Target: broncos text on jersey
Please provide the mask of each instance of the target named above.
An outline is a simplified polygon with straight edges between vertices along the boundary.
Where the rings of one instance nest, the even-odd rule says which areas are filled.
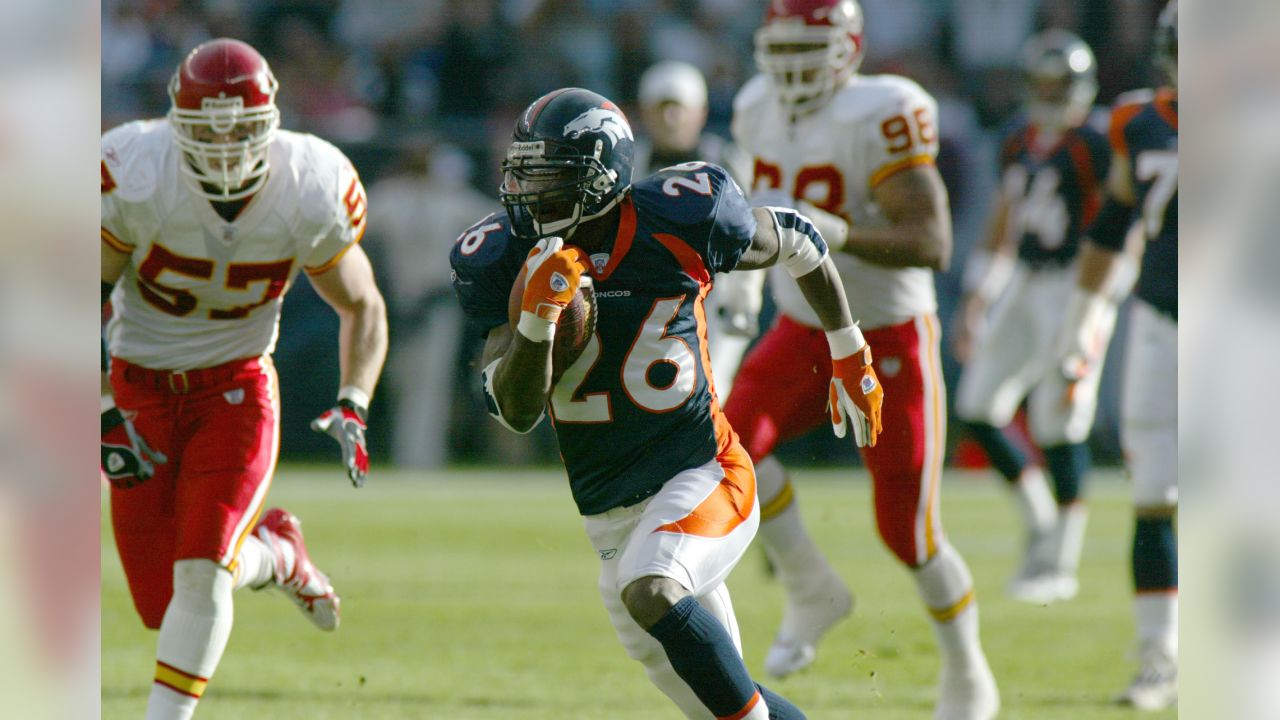
[[[699,161],[666,168],[634,184],[619,206],[620,224],[610,252],[593,254],[591,269],[598,305],[596,332],[579,360],[565,372],[550,396],[550,411],[576,503],[583,516],[633,504],[650,496],[678,472],[709,462],[737,440],[720,410],[711,376],[704,304],[716,274],[732,270],[751,243],[757,224],[740,189],[722,168]],[[454,289],[469,320],[484,333],[507,322],[507,299],[532,243],[513,234],[506,216],[490,215],[463,233],[450,251]]]

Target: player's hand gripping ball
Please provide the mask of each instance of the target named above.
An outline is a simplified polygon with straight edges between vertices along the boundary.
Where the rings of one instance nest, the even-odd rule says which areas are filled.
[[[576,247],[564,245],[560,238],[549,238],[535,246],[513,284],[508,302],[509,320],[514,331],[518,327],[522,314],[527,312],[556,323],[552,352],[552,372],[553,384],[579,358],[594,333],[596,318],[596,305],[591,277],[586,274],[587,254]],[[530,275],[534,278],[533,285],[528,284]],[[576,293],[570,289],[574,284],[577,288]]]

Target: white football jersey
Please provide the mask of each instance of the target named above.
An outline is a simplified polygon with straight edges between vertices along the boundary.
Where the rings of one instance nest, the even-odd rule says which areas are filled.
[[[301,268],[313,274],[331,268],[363,235],[367,210],[365,191],[351,162],[335,146],[308,134],[278,131],[270,149],[268,179],[233,222],[224,221],[207,199],[193,192],[179,165],[183,160],[165,120],[128,122],[102,136],[102,241],[132,258],[112,295],[113,316],[106,329],[110,353],[135,364],[156,369],[188,370],[271,353],[275,346],[283,297]]]
[[[887,221],[871,197],[874,187],[900,169],[934,162],[938,151],[937,102],[914,81],[894,75],[854,76],[820,109],[791,121],[769,78],[759,74],[743,86],[734,101],[733,140],[753,157],[752,192],[771,188],[848,219],[854,227],[887,226]],[[894,268],[877,265],[842,252],[831,254],[843,281],[851,311],[864,329],[898,324],[916,316],[937,312],[932,270],[925,268]],[[814,327],[822,326],[792,278],[775,267],[771,280],[780,310],[795,320]]]

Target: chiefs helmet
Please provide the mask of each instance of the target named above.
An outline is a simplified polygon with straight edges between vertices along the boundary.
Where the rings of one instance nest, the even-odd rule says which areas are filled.
[[[1171,0],[1163,9],[1158,17],[1157,26],[1154,38],[1155,50],[1155,63],[1167,76],[1170,84],[1177,86],[1177,63],[1178,48],[1177,27],[1178,5],[1177,0]]]
[[[543,96],[527,107],[517,120],[511,144],[502,165],[504,177],[498,193],[517,236],[534,239],[556,235],[567,239],[579,223],[600,217],[615,207],[630,187],[633,163],[634,137],[628,121],[617,105],[600,95],[580,88],[562,88]]]
[[[182,168],[197,192],[213,200],[228,201],[245,198],[257,191],[266,179],[269,147],[279,126],[280,114],[275,102],[278,84],[264,58],[250,45],[234,39],[220,38],[203,43],[192,50],[180,64],[169,84],[171,107],[168,116],[176,143],[185,156]]]
[[[1031,120],[1040,128],[1051,131],[1059,131],[1082,123],[1091,109],[1098,90],[1096,61],[1090,47],[1079,37],[1065,30],[1051,29],[1033,36],[1026,42],[1022,50],[1022,59],[1027,107]]]
[[[770,0],[764,25],[756,31],[754,38],[756,64],[761,71],[771,76],[782,100],[798,110],[812,109],[824,104],[844,81],[856,71],[861,62],[863,43],[862,36],[863,22],[861,8],[855,0]]]

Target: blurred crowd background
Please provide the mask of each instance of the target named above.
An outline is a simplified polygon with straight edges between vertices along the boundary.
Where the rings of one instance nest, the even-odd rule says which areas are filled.
[[[700,67],[708,82],[708,132],[727,136],[733,95],[754,72],[751,35],[764,18],[763,0],[103,0],[101,35],[102,130],[134,118],[162,116],[168,109],[167,83],[184,52],[210,37],[233,36],[248,41],[265,54],[280,82],[279,102],[287,129],[313,132],[338,145],[353,160],[370,192],[370,228],[364,241],[389,304],[392,340],[388,367],[371,410],[370,435],[374,462],[416,467],[471,463],[555,461],[554,441],[546,424],[529,437],[509,434],[485,417],[473,367],[482,340],[467,329],[449,286],[448,250],[460,231],[498,207],[499,164],[517,114],[533,99],[557,87],[576,85],[596,90],[623,106],[640,136],[644,134],[636,104],[639,77],[651,63],[675,58]],[[1121,92],[1159,82],[1149,57],[1159,0],[861,0],[865,16],[865,73],[898,73],[917,80],[940,101],[942,148],[939,164],[950,191],[956,246],[952,268],[938,277],[939,312],[945,328],[957,303],[966,256],[985,231],[1001,128],[1022,102],[1018,52],[1029,35],[1052,26],[1072,30],[1093,46],[1099,65],[1099,105],[1107,105]],[[288,295],[276,358],[283,384],[283,455],[293,460],[330,458],[330,441],[307,430],[307,420],[329,406],[337,386],[336,317],[304,282]],[[1118,461],[1116,376],[1123,363],[1110,359],[1092,444],[1098,459]],[[852,461],[853,449],[822,431],[779,451],[792,463]],[[980,461],[962,444],[950,456],[961,465]],[[944,349],[948,385],[954,388],[959,366]]]

